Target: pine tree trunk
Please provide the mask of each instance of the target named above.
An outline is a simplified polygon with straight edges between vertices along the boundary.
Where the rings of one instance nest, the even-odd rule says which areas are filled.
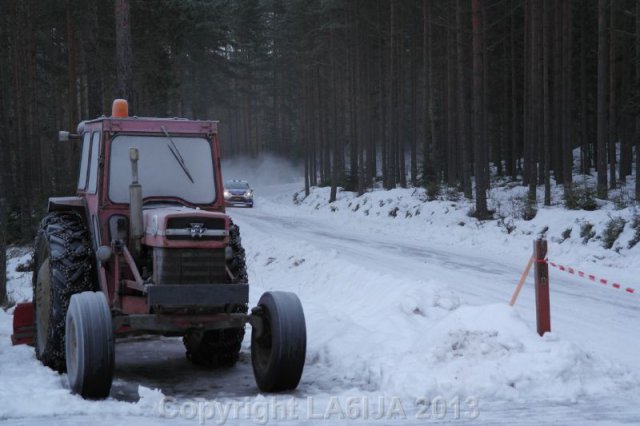
[[[309,92],[307,101],[309,112],[308,117],[309,121],[308,125],[310,133],[311,148],[310,151],[311,156],[310,159],[310,186],[317,186],[318,180],[317,166],[318,166],[317,156],[319,144],[319,133],[318,129],[319,125],[316,115],[317,109],[315,105],[315,93],[317,89],[316,80],[314,77],[313,67],[308,71],[309,87]],[[259,149],[256,149],[256,157],[260,154]]]
[[[389,119],[388,123],[390,127],[389,143],[387,150],[387,164],[388,166],[386,184],[385,189],[392,189],[396,187],[397,179],[398,161],[397,163],[398,142],[398,90],[399,82],[397,76],[397,58],[398,50],[397,45],[396,10],[396,0],[390,0],[389,31],[389,48],[387,84],[389,102],[388,113]]]
[[[458,169],[457,165],[458,161],[458,144],[456,134],[456,112],[455,85],[456,79],[453,77],[455,72],[454,63],[452,58],[455,53],[455,40],[452,29],[448,27],[447,32],[446,79],[446,87],[447,94],[446,98],[447,118],[446,120],[447,124],[446,138],[447,142],[447,182],[450,187],[457,185],[459,181]]]
[[[635,121],[635,200],[640,203],[640,115],[637,115]],[[640,0],[636,0],[635,5],[635,48],[636,62],[640,57]],[[640,84],[640,68],[636,64],[635,73],[636,85]]]
[[[388,32],[386,28],[387,18],[386,10],[382,6],[383,2],[377,2],[377,17],[380,25],[378,33],[379,49],[380,53],[378,62],[379,76],[378,81],[379,107],[378,130],[381,142],[380,147],[381,170],[382,184],[384,188],[389,188],[389,173],[390,169],[389,162],[389,141],[390,137],[388,121],[389,119],[389,109],[388,80],[387,76],[388,72],[388,49],[386,36]]]
[[[363,124],[367,129],[367,169],[365,186],[372,188],[375,184],[378,168],[377,160],[378,158],[378,149],[377,145],[381,136],[374,124],[370,125],[368,120],[364,119]],[[377,80],[382,77],[377,74],[378,68],[374,59],[365,54],[366,62],[365,69],[368,77],[366,87],[367,93],[370,97],[370,103],[367,109],[367,117],[374,117],[378,116],[381,107],[381,103],[379,99],[381,93],[376,93],[377,89]],[[382,121],[379,119],[374,121]]]
[[[348,88],[344,91],[347,117],[347,135],[349,147],[349,157],[350,165],[348,178],[352,188],[348,189],[355,192],[359,186],[357,181],[359,165],[358,162],[358,136],[357,132],[358,128],[356,111],[357,107],[355,100],[357,91],[356,84],[356,77],[354,52],[356,47],[356,42],[353,35],[354,31],[353,27],[357,25],[352,17],[354,15],[351,10],[351,6],[347,6],[345,11],[344,24],[346,35],[345,57],[346,71],[345,83]]]
[[[551,169],[553,170],[556,183],[559,184],[564,182],[564,173],[563,162],[565,155],[563,151],[564,143],[564,126],[565,124],[563,120],[565,103],[563,82],[565,81],[564,70],[567,66],[566,62],[566,58],[563,53],[564,3],[556,0],[551,6],[553,9],[553,22],[552,53],[553,69],[552,87],[551,94],[552,98],[551,105],[552,110],[551,115],[553,120],[551,134],[553,141],[551,145]]]
[[[572,117],[573,99],[573,63],[572,59],[573,53],[572,34],[573,36],[572,25],[572,2],[567,0],[563,3],[564,9],[564,29],[563,27],[564,51],[563,56],[565,60],[564,72],[563,97],[562,132],[563,133],[562,144],[562,169],[562,181],[565,188],[570,187],[572,183],[572,179],[573,153],[572,154],[573,143],[572,139],[573,133],[573,121]]]
[[[433,112],[433,93],[432,86],[433,82],[432,47],[431,14],[431,0],[423,0],[423,69],[424,87],[423,91],[424,129],[423,158],[422,173],[424,186],[435,179],[437,182],[435,166],[435,148],[434,139],[435,127]]]
[[[418,57],[418,38],[414,36],[414,40],[412,46],[412,53],[410,66],[411,80],[411,86],[412,90],[410,95],[411,99],[411,127],[410,148],[410,182],[413,187],[417,187],[418,183],[417,152],[417,145],[419,136],[418,131],[418,114],[417,109],[419,89],[418,88],[418,68],[419,64]]]
[[[8,301],[6,283],[6,252],[7,248],[6,241],[6,213],[7,199],[5,196],[7,189],[5,182],[4,170],[0,170],[0,308],[5,307]],[[2,105],[0,105],[0,114],[2,111]]]
[[[509,160],[511,164],[511,176],[514,181],[518,176],[518,169],[519,149],[522,145],[521,138],[521,124],[523,120],[523,115],[521,111],[521,103],[518,96],[520,92],[518,85],[518,72],[516,64],[516,39],[518,27],[515,14],[511,12],[511,35],[510,39],[511,45],[511,121],[511,156]],[[513,0],[508,6],[512,7],[517,0]]]
[[[355,103],[356,109],[355,113],[356,121],[356,130],[358,145],[357,154],[358,158],[357,183],[357,189],[358,195],[363,195],[368,184],[365,179],[366,173],[366,146],[367,136],[366,129],[368,128],[365,123],[367,118],[362,116],[367,108],[368,100],[366,100],[364,91],[367,86],[367,77],[363,67],[363,63],[361,39],[361,24],[357,4],[354,8],[354,13],[356,17],[356,24],[354,36],[354,43],[355,47],[354,58],[355,98]]]
[[[132,50],[131,37],[129,0],[115,0],[116,45],[117,71],[117,95],[125,99],[131,99],[132,95]]]
[[[310,122],[309,100],[311,97],[311,90],[308,77],[306,77],[303,82],[303,88],[304,92],[303,101],[303,110],[304,148],[305,168],[304,172],[305,178],[305,196],[310,196],[310,188],[312,185],[312,178],[311,180],[312,170],[312,134]]]
[[[0,307],[5,306],[7,301],[6,278],[6,215],[8,203],[9,185],[9,155],[1,155],[0,158]],[[0,150],[4,151],[9,145],[8,141],[9,133],[8,105],[6,96],[0,96],[0,134],[4,136],[0,141]],[[0,93],[7,94],[9,93],[7,70],[6,64],[9,63],[8,58],[8,47],[4,42],[0,46]],[[0,39],[7,40],[9,36],[8,32],[9,26],[8,20],[10,16],[9,12],[4,4],[0,4]]]
[[[476,217],[480,219],[484,219],[488,217],[486,193],[488,185],[486,147],[486,142],[483,137],[483,124],[481,121],[484,115],[482,93],[483,89],[482,84],[483,75],[482,38],[483,24],[481,23],[480,10],[480,0],[472,0],[472,70],[473,76],[472,117],[472,126],[474,153],[475,176],[476,190]]]
[[[456,5],[456,51],[457,87],[457,104],[458,108],[457,112],[458,124],[457,130],[459,149],[462,154],[461,159],[462,185],[464,196],[468,199],[472,199],[471,171],[472,167],[470,143],[468,139],[469,132],[467,127],[468,125],[465,72],[466,68],[464,64],[464,49],[465,43],[463,31],[462,8],[462,0],[457,0]]]
[[[68,108],[69,114],[68,129],[73,132],[79,120],[78,110],[77,77],[77,70],[76,66],[77,62],[76,56],[77,48],[77,41],[74,20],[71,12],[72,8],[70,3],[67,7],[66,17],[67,21],[67,36],[68,58]]]
[[[509,58],[510,46],[512,40],[510,36],[510,25],[504,24],[503,37],[502,58],[503,62],[502,73],[503,97],[501,109],[501,135],[500,133],[501,143],[500,154],[498,157],[500,163],[504,163],[504,168],[503,175],[508,176],[512,176],[511,150],[512,146],[510,139],[513,132],[511,127],[515,124],[511,120],[509,110],[509,106],[512,96],[512,87],[509,80],[511,69],[507,64],[515,59]],[[510,2],[504,2],[504,22],[508,22],[510,11]]]
[[[406,130],[408,127],[407,118],[403,107],[405,102],[404,89],[404,84],[399,83],[404,80],[404,66],[405,56],[403,53],[404,50],[400,34],[396,43],[397,55],[397,61],[396,76],[403,76],[394,80],[399,80],[397,86],[397,101],[396,105],[398,121],[397,119],[396,142],[396,152],[395,154],[397,166],[397,176],[396,180],[402,188],[407,188],[407,183],[406,179],[407,173],[406,174],[405,140]]]
[[[522,99],[523,111],[522,156],[522,166],[523,170],[522,179],[523,185],[528,187],[532,178],[533,159],[531,157],[531,62],[531,24],[532,26],[530,0],[524,0],[524,8],[523,69],[522,75],[523,83],[523,95]]]
[[[620,143],[619,179],[624,185],[626,182],[626,177],[632,173],[632,165],[633,157],[632,146],[634,139],[634,132],[635,124],[632,117],[622,112],[624,108],[619,113]],[[620,77],[622,81],[620,83],[619,90],[620,96],[626,96],[625,100],[621,102],[623,106],[629,104],[629,96],[632,96],[636,65],[633,62],[634,58],[630,55],[630,49],[625,49],[625,53],[622,60]]]
[[[551,205],[551,191],[550,176],[551,154],[551,143],[552,139],[551,134],[551,96],[549,84],[549,69],[551,65],[551,55],[550,18],[551,0],[543,0],[543,95],[543,133],[544,155],[544,203],[547,207]]]
[[[537,167],[538,162],[540,101],[541,93],[540,78],[539,37],[540,28],[539,11],[536,3],[531,0],[529,0],[530,14],[530,46],[530,62],[531,66],[530,71],[530,126],[529,148],[528,150],[530,158],[529,167],[529,189],[528,198],[530,203],[534,205],[537,203],[537,194],[536,196],[538,178]]]
[[[335,61],[334,39],[335,37],[333,29],[329,33],[330,55],[330,67],[331,71],[330,88],[332,95],[333,124],[332,127],[332,155],[331,184],[329,201],[330,203],[336,201],[337,197],[337,189],[339,176],[338,172],[339,164],[339,143],[337,133],[338,124],[337,113],[339,107],[337,99],[337,71]]]
[[[6,275],[7,277],[7,265],[6,252],[7,248],[6,241],[6,227],[4,218],[5,216],[5,212],[4,199],[0,199],[0,308],[7,306],[8,300]]]
[[[598,63],[597,86],[597,193],[599,198],[603,199],[607,199],[607,145],[608,123],[607,107],[608,71],[608,62],[609,58],[608,45],[608,23],[607,16],[608,0],[598,0]]]
[[[608,141],[609,145],[609,189],[615,189],[617,185],[616,172],[616,148],[618,140],[617,118],[617,104],[618,100],[617,87],[617,76],[618,72],[617,59],[616,15],[616,10],[615,8],[616,0],[609,0],[609,16],[610,18],[609,31],[609,115],[608,119],[609,129]]]
[[[587,11],[581,10],[581,19],[583,23],[581,27],[580,50],[583,54],[579,54],[580,60],[580,114],[580,131],[581,139],[580,143],[581,151],[581,172],[585,175],[590,173],[592,164],[591,145],[589,139],[589,129],[588,106],[589,102],[587,88],[587,67],[586,54],[584,54],[587,50],[587,33],[593,30],[589,26],[586,20]]]

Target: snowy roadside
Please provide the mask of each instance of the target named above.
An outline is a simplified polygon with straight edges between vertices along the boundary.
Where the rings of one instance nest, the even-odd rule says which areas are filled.
[[[549,245],[549,258],[556,262],[602,276],[634,288],[640,297],[640,284],[636,270],[640,270],[640,244],[636,244],[640,231],[640,226],[634,229],[634,220],[640,213],[635,206],[619,208],[612,201],[593,211],[567,210],[562,205],[562,188],[553,187],[552,207],[544,207],[540,201],[536,216],[530,221],[521,218],[526,188],[520,186],[495,188],[491,191],[489,205],[496,213],[497,220],[480,221],[468,215],[474,208],[473,203],[454,195],[454,200],[446,200],[448,194],[441,194],[438,200],[429,201],[426,190],[418,188],[370,191],[360,196],[352,192],[339,191],[335,202],[329,203],[329,188],[313,188],[308,198],[298,187],[291,185],[289,191],[270,198],[268,208],[281,215],[318,217],[331,221],[338,221],[360,231],[378,234],[401,235],[410,240],[418,238],[443,247],[466,247],[493,254],[497,258],[506,255],[510,258],[520,257],[523,268],[532,252],[532,242],[537,238],[547,238]],[[613,219],[623,226],[611,248],[603,247]],[[298,204],[294,210],[290,208],[292,203]]]

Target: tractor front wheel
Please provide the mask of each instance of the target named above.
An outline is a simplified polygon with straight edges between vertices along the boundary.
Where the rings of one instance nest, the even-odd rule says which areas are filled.
[[[72,392],[80,395],[86,399],[104,399],[109,395],[113,378],[115,356],[114,341],[111,315],[106,298],[102,292],[87,292],[72,295],[66,319],[66,363],[69,385]]]
[[[261,317],[260,326],[252,328],[251,352],[253,369],[256,382],[260,390],[266,392],[277,392],[295,389],[298,385],[302,374],[306,353],[306,330],[305,319],[301,303],[294,293],[273,291],[263,294],[259,301],[257,308],[252,309],[253,314]]]

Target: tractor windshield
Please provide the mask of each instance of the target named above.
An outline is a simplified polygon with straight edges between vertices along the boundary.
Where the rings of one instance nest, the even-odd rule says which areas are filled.
[[[130,148],[137,148],[139,152],[138,170],[140,183],[142,187],[143,197],[176,197],[194,204],[212,204],[216,195],[215,190],[211,148],[210,144],[205,138],[172,136],[173,142],[181,154],[184,164],[177,161],[164,136],[119,135],[112,139],[111,146],[109,172],[110,179],[108,192],[110,200],[117,203],[129,203],[129,186],[132,180],[129,153]],[[183,164],[191,171],[192,181],[184,171]]]

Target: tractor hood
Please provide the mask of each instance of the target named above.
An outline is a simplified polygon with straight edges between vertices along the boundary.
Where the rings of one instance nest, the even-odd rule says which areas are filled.
[[[184,207],[163,207],[159,208],[144,209],[143,214],[145,231],[142,242],[146,246],[156,247],[179,248],[191,247],[210,248],[222,247],[228,244],[229,217],[225,214]]]

